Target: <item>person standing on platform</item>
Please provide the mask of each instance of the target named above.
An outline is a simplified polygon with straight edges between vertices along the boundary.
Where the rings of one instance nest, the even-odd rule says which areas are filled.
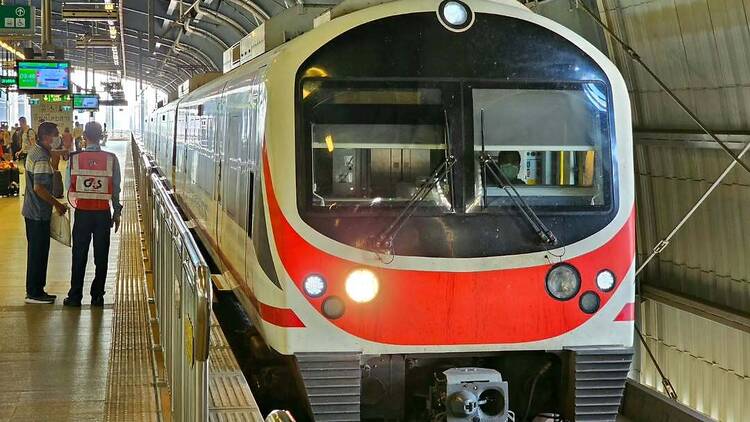
[[[34,304],[53,304],[57,296],[48,294],[45,290],[50,244],[50,221],[53,208],[62,216],[67,210],[67,206],[51,196],[53,172],[50,162],[52,142],[59,134],[57,127],[54,123],[48,122],[39,126],[40,142],[31,147],[25,162],[25,193],[22,210],[22,214],[25,220],[27,243],[26,298],[24,302]]]
[[[3,155],[3,159],[6,159],[6,154],[10,157],[11,149],[11,134],[7,124],[4,122],[0,128],[0,138],[2,142]]]
[[[64,302],[65,306],[80,307],[83,294],[83,289],[89,246],[93,236],[95,275],[91,288],[91,306],[104,306],[104,290],[107,272],[110,241],[110,229],[114,226],[116,233],[119,229],[122,206],[119,200],[121,185],[120,166],[116,155],[101,150],[100,144],[103,134],[102,126],[96,122],[88,122],[83,133],[87,145],[85,150],[71,154],[68,167],[68,179],[70,184],[68,192],[69,201],[75,209],[75,215],[73,231],[71,287]]]
[[[11,134],[11,149],[12,159],[15,161],[19,152],[21,147],[20,132],[20,127],[16,124],[15,124]]]
[[[76,121],[74,125],[73,132],[73,136],[75,144],[75,150],[77,151],[81,151],[82,149],[82,139],[83,129],[78,121]]]
[[[68,154],[73,151],[73,136],[69,128],[67,127],[66,126],[62,135],[63,148]],[[66,154],[63,158],[65,160],[69,159],[67,155]]]
[[[17,157],[21,162],[21,167],[25,167],[25,159],[32,147],[36,145],[36,135],[32,128],[28,126],[27,121],[25,117],[19,117],[19,125],[20,129],[19,134],[20,142],[21,146],[20,151],[17,152]]]

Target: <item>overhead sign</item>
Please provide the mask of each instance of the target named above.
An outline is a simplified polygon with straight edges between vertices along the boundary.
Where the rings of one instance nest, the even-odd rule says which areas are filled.
[[[17,84],[17,78],[14,76],[0,76],[0,87],[7,87],[16,86]]]
[[[71,100],[71,95],[67,94],[44,94],[42,98],[45,102],[53,103],[66,102],[70,102]]]
[[[72,127],[73,115],[72,100],[70,95],[33,94],[29,100],[31,107],[31,118],[35,125],[42,119],[57,124],[61,133],[65,127]]]
[[[34,33],[35,25],[35,10],[33,7],[21,5],[0,5],[0,32],[5,33]]]

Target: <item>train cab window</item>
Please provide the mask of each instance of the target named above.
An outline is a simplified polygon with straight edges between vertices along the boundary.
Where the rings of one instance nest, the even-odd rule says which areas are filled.
[[[538,207],[603,208],[610,201],[611,157],[605,89],[592,82],[551,89],[472,88],[473,121],[474,197],[467,204],[467,212],[480,212],[488,208],[512,206],[514,201],[505,187],[509,182],[529,205]]]
[[[304,80],[302,88],[303,104],[307,121],[306,127],[311,157],[312,209],[347,208],[351,209],[401,207],[413,200],[420,189],[430,182],[432,176],[446,161],[447,145],[441,93],[440,88],[386,83],[339,83],[334,81]],[[443,176],[416,205],[445,211],[451,209],[449,177]]]

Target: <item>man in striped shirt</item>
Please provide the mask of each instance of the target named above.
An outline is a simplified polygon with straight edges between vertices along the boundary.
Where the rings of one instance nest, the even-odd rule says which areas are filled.
[[[53,208],[62,216],[67,210],[67,206],[56,199],[51,195],[53,179],[53,170],[50,163],[51,155],[51,147],[54,139],[60,135],[56,125],[51,122],[43,122],[39,128],[39,141],[29,149],[25,164],[25,193],[22,211],[25,220],[27,241],[26,303],[37,304],[52,304],[57,296],[48,294],[45,290],[47,267],[50,245],[50,221]]]

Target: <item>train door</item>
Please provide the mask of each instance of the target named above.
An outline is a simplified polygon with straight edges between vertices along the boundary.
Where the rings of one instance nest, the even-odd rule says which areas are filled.
[[[237,283],[244,283],[246,267],[245,256],[246,240],[249,234],[248,216],[250,212],[248,205],[250,196],[249,189],[250,180],[249,171],[249,143],[248,130],[250,123],[248,118],[249,110],[249,89],[244,81],[226,84],[224,96],[223,130],[220,145],[222,151],[219,184],[219,208],[217,225],[219,246],[230,266],[232,275]]]
[[[213,162],[214,178],[213,193],[211,205],[211,209],[213,226],[212,234],[219,244],[222,230],[221,223],[221,203],[223,195],[221,178],[224,172],[225,142],[225,136],[227,120],[226,111],[226,82],[218,91],[219,94],[216,99],[215,129],[213,133],[213,147],[211,151],[211,158]],[[220,251],[225,252],[221,247]]]
[[[260,194],[262,190],[261,183],[261,167],[260,163],[261,147],[264,138],[266,105],[265,76],[265,67],[263,67],[254,75],[249,96],[247,119],[248,151],[248,199],[247,203],[248,211],[247,227],[248,235],[246,239],[245,255],[245,277],[254,296],[257,280],[255,276],[256,272],[260,270],[258,266],[269,266],[270,256],[267,240],[263,240],[267,235],[263,228],[256,230],[252,228],[258,226],[257,222],[264,219],[255,211],[260,209],[262,214],[263,205]],[[261,245],[261,250],[256,250],[257,245]],[[268,275],[274,271],[266,271]]]

